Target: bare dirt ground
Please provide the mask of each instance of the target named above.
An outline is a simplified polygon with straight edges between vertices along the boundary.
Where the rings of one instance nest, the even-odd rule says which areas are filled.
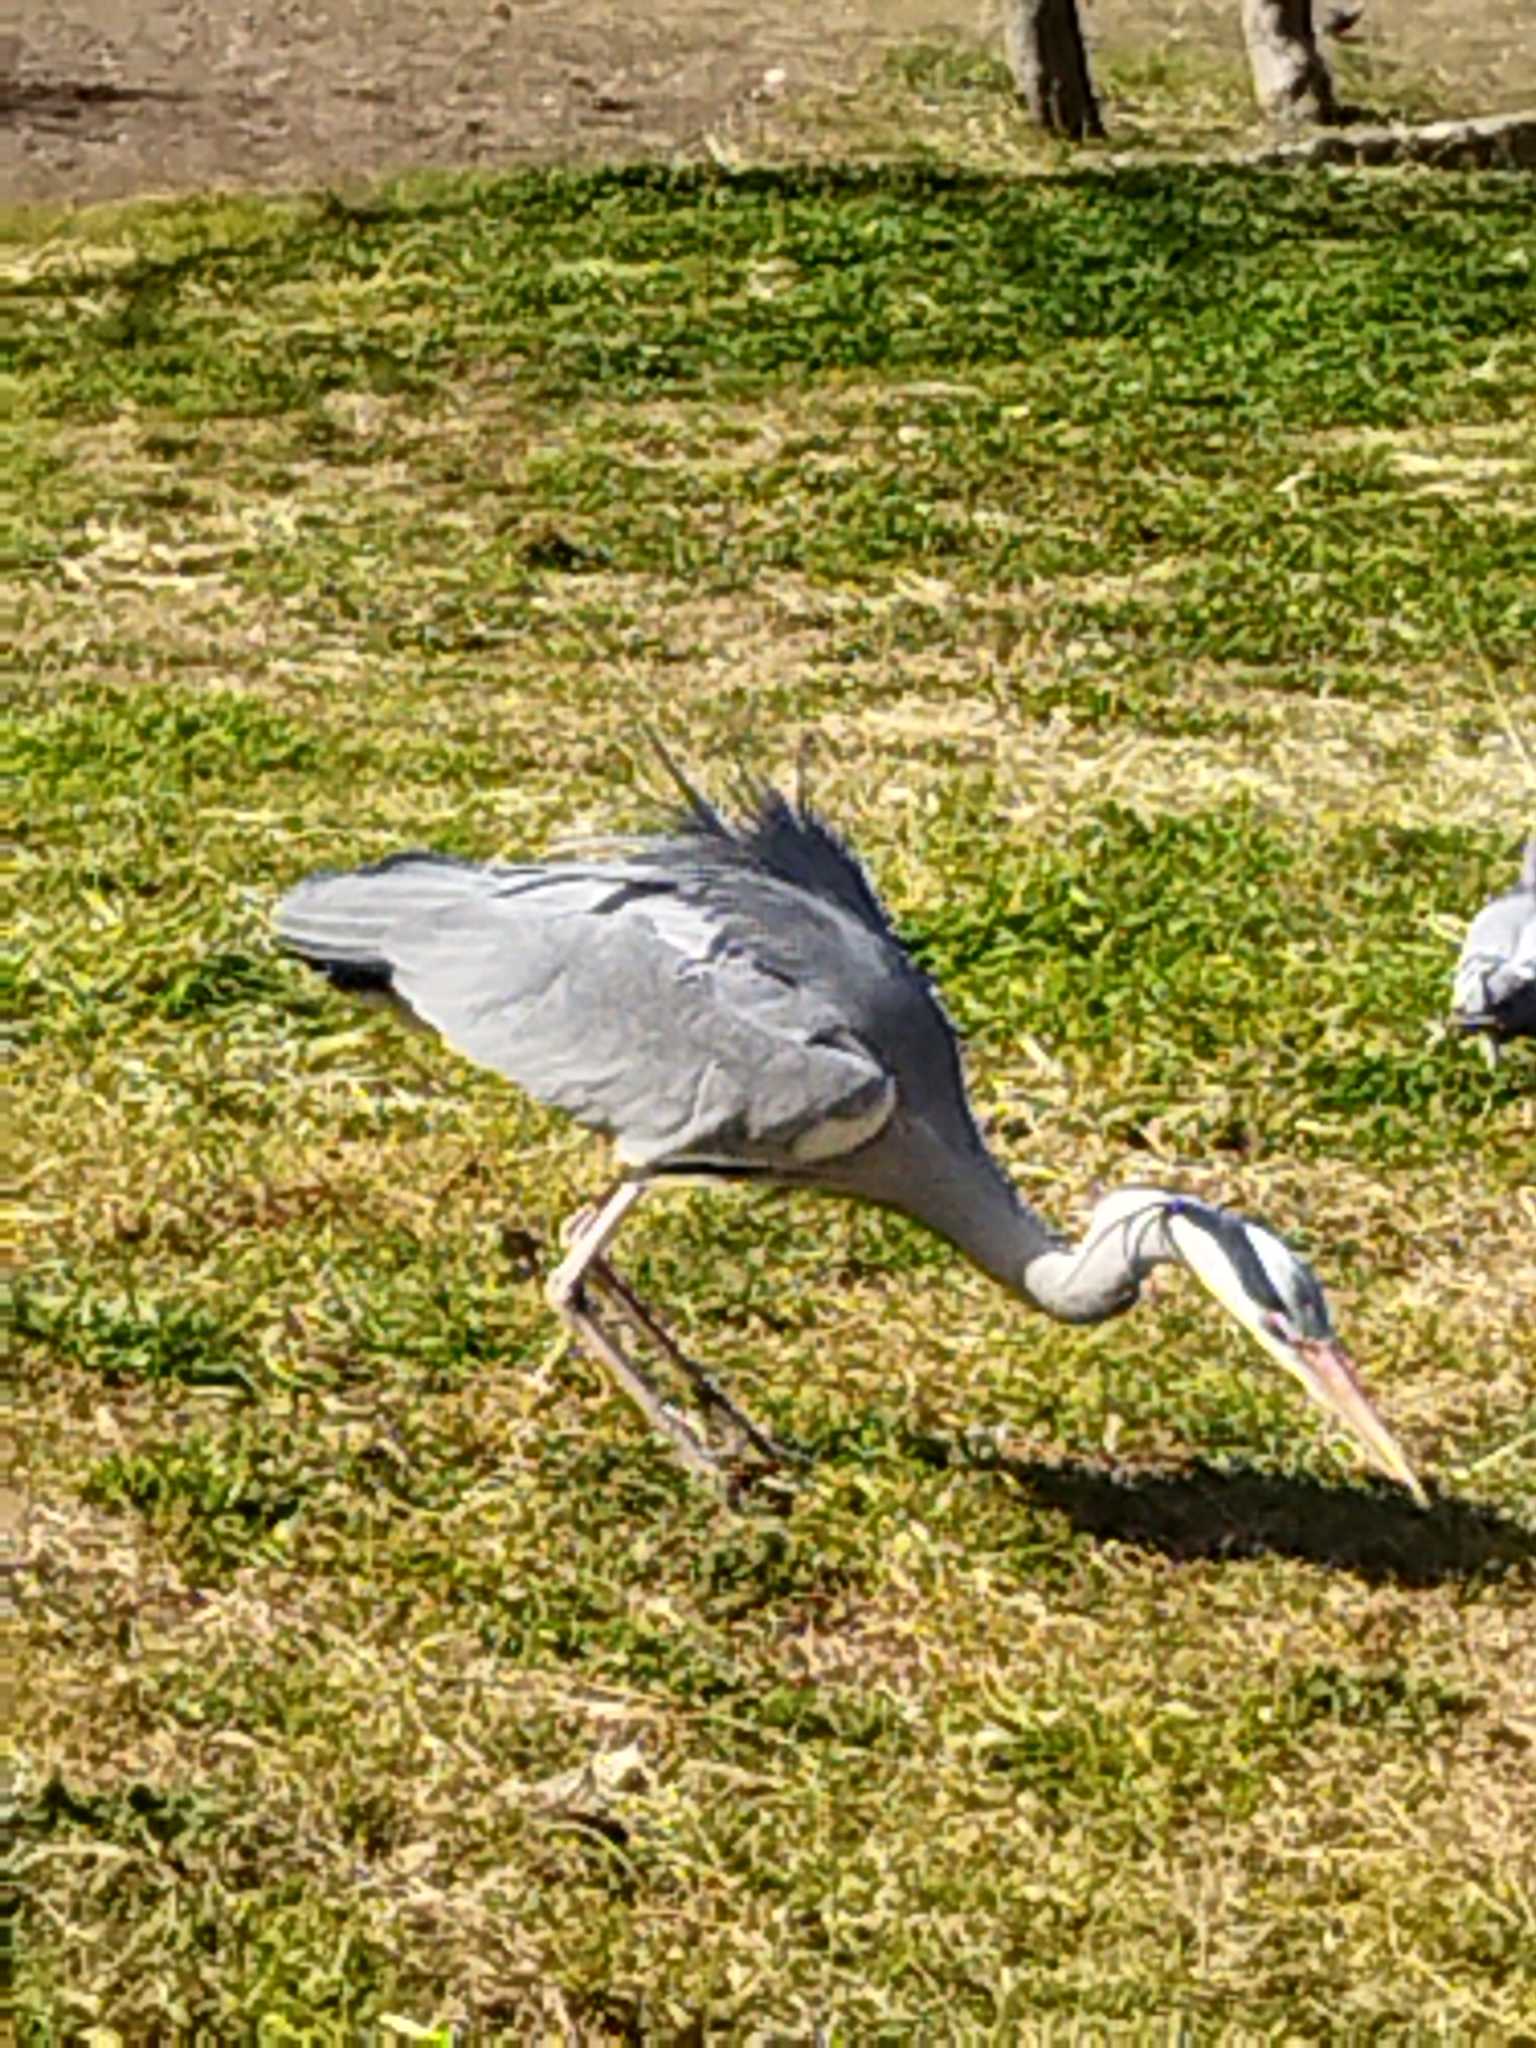
[[[894,46],[946,32],[995,43],[994,7],[976,0],[654,0],[619,8],[600,0],[330,0],[58,0],[47,8],[0,0],[0,197],[9,202],[71,204],[212,186],[297,187],[362,179],[417,165],[500,167],[535,160],[700,152],[713,137],[737,149],[771,139],[800,94],[852,84]],[[1446,116],[1509,109],[1536,99],[1536,41],[1522,0],[1375,0],[1359,30],[1387,83],[1412,76]],[[1172,40],[1185,53],[1221,55],[1241,71],[1236,0],[1103,0],[1089,23],[1099,58]]]

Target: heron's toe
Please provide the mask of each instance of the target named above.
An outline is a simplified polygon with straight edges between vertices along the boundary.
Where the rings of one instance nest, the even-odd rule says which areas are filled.
[[[588,1205],[575,1212],[563,1221],[558,1232],[560,1243],[564,1246],[569,1246],[593,1221],[597,1212],[594,1205]]]

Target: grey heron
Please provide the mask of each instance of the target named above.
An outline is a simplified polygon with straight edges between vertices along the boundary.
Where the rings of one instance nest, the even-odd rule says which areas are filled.
[[[1536,836],[1526,842],[1519,880],[1513,888],[1490,901],[1473,919],[1466,934],[1453,982],[1453,1021],[1466,1031],[1480,1034],[1493,1059],[1501,1041],[1517,1037],[1536,1037]]]
[[[1322,1287],[1308,1265],[1266,1226],[1205,1201],[1159,1187],[1121,1188],[1098,1201],[1081,1242],[1064,1239],[1019,1195],[983,1138],[967,1096],[957,1037],[930,980],[903,944],[860,861],[820,815],[760,784],[737,815],[715,807],[667,760],[686,807],[665,834],[612,843],[593,856],[494,866],[421,851],[299,881],[275,912],[279,942],[346,992],[390,999],[457,1050],[612,1140],[623,1177],[567,1227],[565,1253],[546,1284],[547,1299],[695,1473],[736,1485],[700,1423],[670,1403],[619,1337],[645,1338],[691,1381],[698,1400],[771,1464],[786,1455],[675,1343],[608,1261],[609,1245],[639,1200],[671,1177],[758,1181],[873,1201],[930,1227],[1025,1302],[1067,1323],[1095,1323],[1131,1308],[1153,1266],[1181,1262],[1389,1477],[1426,1501],[1406,1456],[1370,1401],[1334,1331]]]

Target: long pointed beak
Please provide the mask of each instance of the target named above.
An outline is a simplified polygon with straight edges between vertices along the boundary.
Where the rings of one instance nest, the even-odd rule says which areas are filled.
[[[1300,1340],[1286,1346],[1286,1362],[1316,1404],[1343,1425],[1378,1470],[1404,1487],[1420,1507],[1429,1508],[1430,1500],[1401,1447],[1369,1399],[1351,1359],[1339,1343],[1325,1340]]]
[[[1164,1237],[1172,1252],[1273,1358],[1301,1383],[1314,1404],[1341,1423],[1377,1469],[1405,1488],[1419,1506],[1429,1508],[1430,1500],[1401,1447],[1369,1399],[1347,1351],[1333,1338],[1299,1338],[1279,1332],[1245,1285],[1231,1250],[1222,1247],[1209,1219],[1190,1214],[1190,1203],[1164,1216]]]

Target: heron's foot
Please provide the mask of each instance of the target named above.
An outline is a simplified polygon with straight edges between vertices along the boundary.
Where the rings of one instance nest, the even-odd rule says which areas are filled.
[[[611,1296],[633,1329],[652,1343],[691,1384],[705,1414],[723,1419],[743,1449],[750,1449],[770,1467],[810,1463],[807,1454],[780,1442],[736,1404],[710,1372],[687,1355],[606,1258],[593,1260],[590,1273]]]
[[[769,1469],[794,1465],[810,1465],[810,1455],[797,1447],[786,1444],[767,1430],[737,1405],[707,1370],[677,1351],[674,1361],[686,1375],[695,1389],[704,1415],[719,1419],[735,1439],[739,1450],[753,1452],[763,1466]]]
[[[567,1292],[559,1310],[573,1334],[607,1370],[689,1471],[732,1499],[733,1477],[691,1421],[667,1400],[652,1380],[630,1357],[614,1335],[592,1313],[579,1286]]]
[[[671,1403],[613,1335],[586,1307],[578,1290],[568,1300],[563,1315],[572,1332],[605,1367],[692,1476],[706,1483],[731,1511],[787,1515],[793,1508],[795,1491],[776,1466],[738,1448],[728,1453],[715,1448],[693,1418]]]

